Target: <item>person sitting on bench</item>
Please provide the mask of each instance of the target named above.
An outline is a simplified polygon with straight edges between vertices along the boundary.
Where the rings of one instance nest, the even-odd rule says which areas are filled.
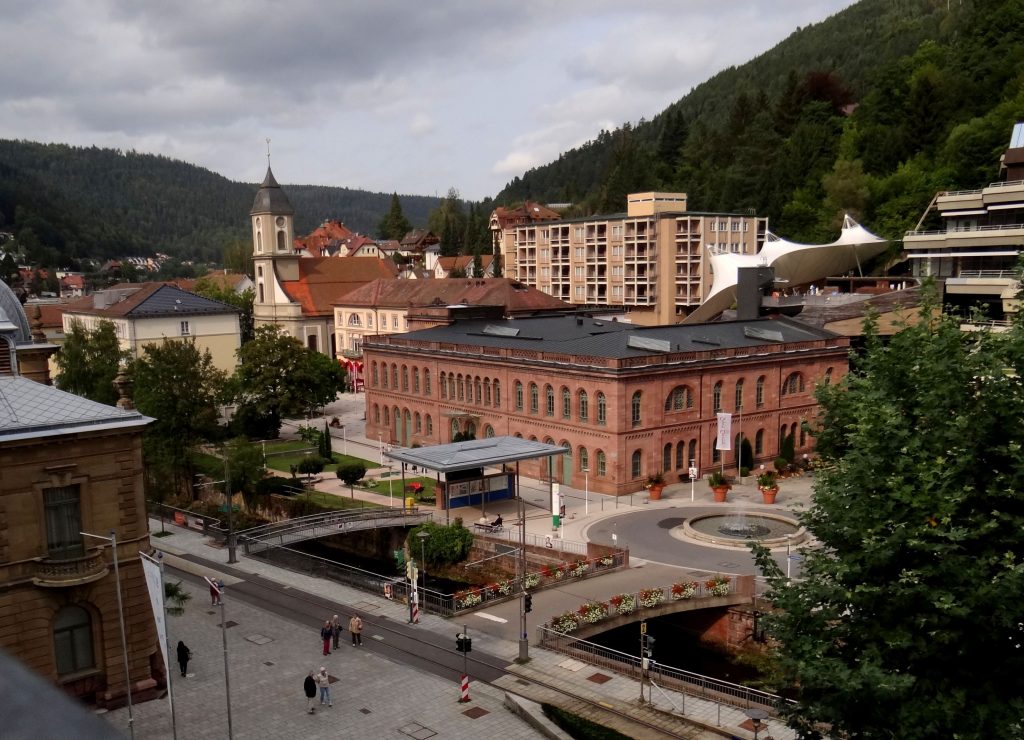
[[[502,529],[502,518],[499,513],[497,517],[490,525],[492,529]]]

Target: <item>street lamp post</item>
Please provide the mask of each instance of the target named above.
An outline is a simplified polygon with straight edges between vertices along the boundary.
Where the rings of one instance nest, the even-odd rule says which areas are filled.
[[[81,535],[107,541],[111,543],[114,570],[115,576],[118,611],[124,666],[128,716],[128,723],[131,737],[134,738],[133,712],[131,692],[131,682],[129,670],[129,662],[123,608],[121,583],[119,575],[119,563],[117,545],[116,531],[111,529],[110,538],[86,532],[80,532]]]
[[[425,549],[425,541],[430,535],[428,531],[422,530],[416,534],[421,544],[421,558],[422,584],[423,595],[422,604],[423,604],[422,608],[425,613],[426,595],[426,572]]]
[[[230,465],[228,461],[226,450],[225,451],[224,459],[225,473],[225,495],[227,507],[228,535],[227,534],[228,556],[228,564],[237,564],[235,543],[234,538],[233,515],[233,506],[231,486]]]
[[[224,596],[224,590],[220,582],[204,576],[204,578],[211,588],[216,590],[221,610],[221,620],[225,686],[227,713],[228,734],[229,738],[233,738],[233,732],[229,675],[228,646],[226,632],[227,627],[226,622]]]
[[[751,721],[754,733],[754,740],[758,740],[758,733],[762,726],[762,721],[768,718],[768,711],[759,707],[753,707],[743,711]]]

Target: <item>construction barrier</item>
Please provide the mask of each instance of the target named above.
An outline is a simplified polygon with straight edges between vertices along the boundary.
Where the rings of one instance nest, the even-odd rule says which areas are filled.
[[[461,695],[459,701],[462,702],[467,702],[471,701],[469,694],[469,679],[468,675],[462,675],[461,680]]]

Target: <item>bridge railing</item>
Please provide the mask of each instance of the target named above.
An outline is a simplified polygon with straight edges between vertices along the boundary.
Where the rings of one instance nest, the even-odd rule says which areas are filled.
[[[782,704],[796,704],[792,700],[767,692],[662,664],[654,661],[647,674],[663,687],[711,701],[743,708],[760,707],[776,714]],[[542,626],[538,628],[539,646],[618,673],[639,680],[642,673],[642,664],[639,656],[625,653],[590,642]]]
[[[310,537],[321,536],[329,530],[333,533],[365,528],[356,526],[360,524],[393,523],[398,522],[400,526],[416,524],[429,520],[430,516],[428,512],[420,512],[415,509],[373,509],[355,511],[347,510],[324,512],[251,528],[237,533],[237,541],[244,546],[247,554],[272,546],[283,546],[286,536],[297,533],[309,533]]]

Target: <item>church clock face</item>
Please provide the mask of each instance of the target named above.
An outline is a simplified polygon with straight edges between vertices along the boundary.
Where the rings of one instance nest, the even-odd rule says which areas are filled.
[[[278,216],[275,222],[278,227],[283,228],[285,225],[285,221],[284,217],[280,216]]]

